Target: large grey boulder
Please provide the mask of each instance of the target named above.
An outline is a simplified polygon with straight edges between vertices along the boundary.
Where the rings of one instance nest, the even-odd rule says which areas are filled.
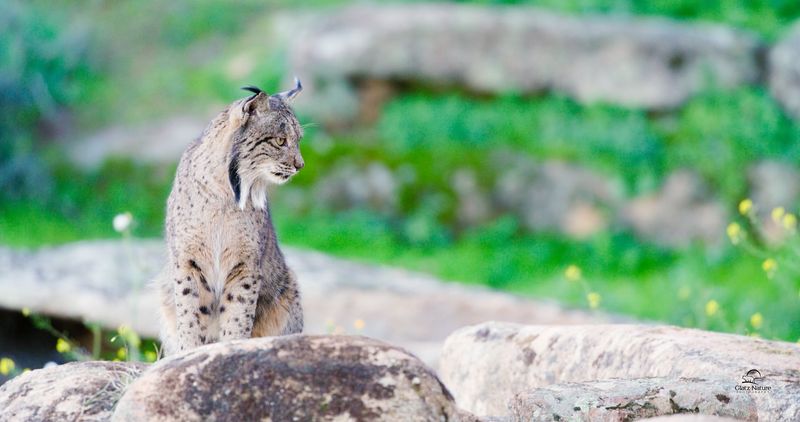
[[[30,422],[51,421],[107,421],[111,416],[114,406],[124,392],[125,388],[141,373],[146,365],[138,363],[114,362],[76,362],[48,368],[35,370],[21,375],[0,386],[0,421]]]
[[[338,10],[304,22],[309,25],[301,30],[289,47],[290,67],[299,73],[312,93],[298,99],[298,106],[325,114],[333,110],[358,111],[353,82],[368,80],[409,81],[462,87],[480,92],[499,93],[514,92],[527,93],[550,89],[567,94],[583,102],[602,101],[637,107],[660,108],[677,106],[694,93],[712,85],[728,87],[754,82],[761,76],[757,58],[760,43],[754,36],[717,25],[693,25],[652,18],[633,20],[607,16],[585,17],[565,16],[529,7],[488,7],[447,4],[415,4],[411,5],[371,6],[361,5]]]
[[[768,60],[769,66],[769,72],[768,79],[770,91],[790,114],[800,120],[800,22],[797,22],[782,40],[771,49]]]
[[[582,383],[601,380],[651,378],[696,378],[713,381],[729,397],[745,395],[753,399],[759,420],[799,420],[800,413],[800,345],[741,336],[666,326],[631,325],[558,327],[554,326],[526,326],[504,323],[486,323],[459,330],[447,339],[440,361],[440,375],[462,407],[479,415],[508,415],[508,401],[518,394],[563,383]],[[752,369],[758,369],[763,377],[759,384],[771,388],[769,392],[737,390],[746,373]]]
[[[789,163],[773,160],[765,160],[753,164],[747,168],[747,177],[749,190],[748,195],[754,204],[753,213],[760,222],[758,229],[766,240],[773,243],[778,243],[792,234],[784,226],[780,220],[776,221],[771,216],[771,211],[780,206],[792,210],[800,197],[800,171],[796,166]]]
[[[129,387],[119,402],[113,416],[112,421],[189,421],[212,420],[220,421],[273,420],[380,420],[395,421],[470,420],[471,416],[457,409],[451,395],[433,372],[414,356],[399,348],[366,337],[294,335],[290,336],[245,340],[207,345],[186,353],[169,357],[155,364]]]
[[[752,164],[747,170],[747,176],[749,191],[749,196],[756,206],[756,210],[760,217],[767,217],[773,208],[780,207],[791,209],[800,197],[800,169],[795,165],[785,162],[770,160],[764,160]]]
[[[77,140],[75,144],[66,149],[67,157],[74,163],[85,168],[97,168],[110,158],[126,158],[142,162],[166,164],[172,164],[176,162],[191,141],[199,137],[211,118],[207,112],[202,116],[173,116],[163,120],[136,126],[112,126]]]
[[[714,198],[709,189],[697,174],[686,169],[670,174],[659,192],[631,199],[623,208],[621,214],[621,221],[632,228],[642,238],[667,247],[685,247],[699,240],[707,244],[718,245],[722,241],[728,214],[720,202]]]
[[[626,421],[666,415],[685,414],[721,415],[739,420],[758,421],[757,402],[748,394],[731,394],[730,389],[733,383],[697,378],[639,378],[635,379],[615,379],[582,383],[566,383],[525,391],[515,395],[508,405],[513,420],[574,420],[599,422]]]
[[[725,417],[701,414],[675,414],[671,415],[662,416],[646,419],[647,422],[735,422],[736,419]]]
[[[597,172],[561,161],[550,161],[538,163],[505,154],[497,154],[493,159],[506,170],[499,177],[495,185],[494,196],[498,206],[518,216],[521,222],[531,231],[549,231],[561,232],[577,238],[585,237],[607,228],[610,219],[600,210],[609,209],[613,212],[619,208],[623,200],[623,190],[621,184]]]

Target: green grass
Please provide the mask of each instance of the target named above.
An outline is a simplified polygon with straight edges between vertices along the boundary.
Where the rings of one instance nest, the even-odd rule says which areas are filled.
[[[84,239],[115,237],[111,221],[115,215],[127,211],[137,216],[137,234],[146,237],[156,237],[162,235],[165,204],[173,176],[173,169],[166,168],[139,166],[123,161],[109,161],[101,169],[86,173],[64,166],[58,166],[54,171],[54,187],[46,199],[0,200],[0,244],[24,247],[57,244]]]
[[[577,162],[608,174],[617,174],[626,182],[632,194],[651,190],[668,171],[685,168],[696,169],[728,203],[736,203],[746,192],[745,167],[755,159],[776,159],[800,165],[800,148],[796,141],[800,135],[800,127],[785,115],[777,103],[762,88],[742,88],[730,91],[713,91],[700,94],[675,114],[651,116],[642,111],[601,104],[584,106],[565,98],[550,96],[539,98],[510,97],[487,100],[476,99],[456,94],[434,97],[427,94],[409,94],[393,100],[386,106],[378,127],[378,137],[384,142],[381,146],[407,162],[415,162],[417,156],[428,155],[445,166],[465,162],[487,169],[482,174],[492,174],[486,152],[507,149],[541,159],[560,159]]]
[[[280,237],[287,244],[326,251],[340,256],[376,263],[389,263],[434,274],[445,279],[490,286],[528,296],[552,298],[575,307],[587,307],[586,295],[590,290],[602,296],[601,309],[638,318],[721,331],[759,334],[766,337],[795,341],[800,337],[800,321],[786,315],[794,315],[798,308],[798,280],[771,281],[761,269],[759,259],[732,248],[713,254],[697,249],[675,252],[644,245],[627,235],[601,235],[587,241],[571,241],[549,236],[515,235],[513,230],[514,222],[507,219],[499,221],[494,226],[480,228],[452,244],[423,248],[413,247],[391,232],[391,224],[369,214],[321,215],[301,218],[278,210],[275,217]],[[568,264],[580,265],[584,273],[586,286],[566,280],[562,273]],[[755,330],[749,324],[750,317],[758,311],[765,317],[762,330]],[[719,313],[710,317],[704,313],[705,304],[713,299],[721,305]]]
[[[283,200],[291,189],[303,189],[303,182],[281,188],[274,196],[274,219],[282,243],[367,262],[395,265],[430,273],[449,280],[488,286],[529,296],[552,298],[575,307],[587,307],[586,294],[591,291],[602,295],[601,310],[688,326],[743,333],[755,331],[747,323],[754,312],[763,313],[765,323],[759,335],[793,341],[800,337],[800,321],[790,317],[798,308],[798,279],[769,280],[760,268],[761,257],[751,256],[736,248],[728,247],[714,253],[696,247],[680,251],[668,250],[643,243],[625,232],[602,233],[583,241],[569,240],[558,236],[524,234],[513,217],[507,216],[483,226],[473,228],[455,237],[447,236],[436,242],[418,242],[406,235],[406,218],[388,216],[367,210],[298,212]],[[129,210],[136,218],[134,234],[140,237],[155,237],[161,233],[165,201],[173,170],[159,170],[115,161],[96,172],[87,174],[59,169],[58,194],[48,203],[0,203],[0,243],[21,247],[58,244],[81,239],[118,237],[110,225],[115,214]],[[562,274],[570,263],[583,269],[584,283],[569,282]],[[711,299],[719,301],[721,312],[711,317],[704,315],[704,304]]]

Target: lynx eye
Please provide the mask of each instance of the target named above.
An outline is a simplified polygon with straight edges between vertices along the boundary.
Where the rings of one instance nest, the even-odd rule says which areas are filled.
[[[285,138],[274,138],[274,140],[275,144],[279,146],[283,146],[285,143]]]

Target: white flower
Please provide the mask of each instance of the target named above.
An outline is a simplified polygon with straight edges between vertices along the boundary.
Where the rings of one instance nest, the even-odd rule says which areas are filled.
[[[116,215],[113,220],[113,227],[116,232],[123,233],[129,229],[133,219],[131,212],[126,212],[121,214]]]

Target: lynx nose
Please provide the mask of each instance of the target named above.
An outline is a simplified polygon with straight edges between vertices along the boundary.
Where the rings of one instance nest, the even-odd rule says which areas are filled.
[[[301,156],[297,155],[299,156],[295,157],[293,165],[298,170],[302,169],[304,166],[304,161]]]

